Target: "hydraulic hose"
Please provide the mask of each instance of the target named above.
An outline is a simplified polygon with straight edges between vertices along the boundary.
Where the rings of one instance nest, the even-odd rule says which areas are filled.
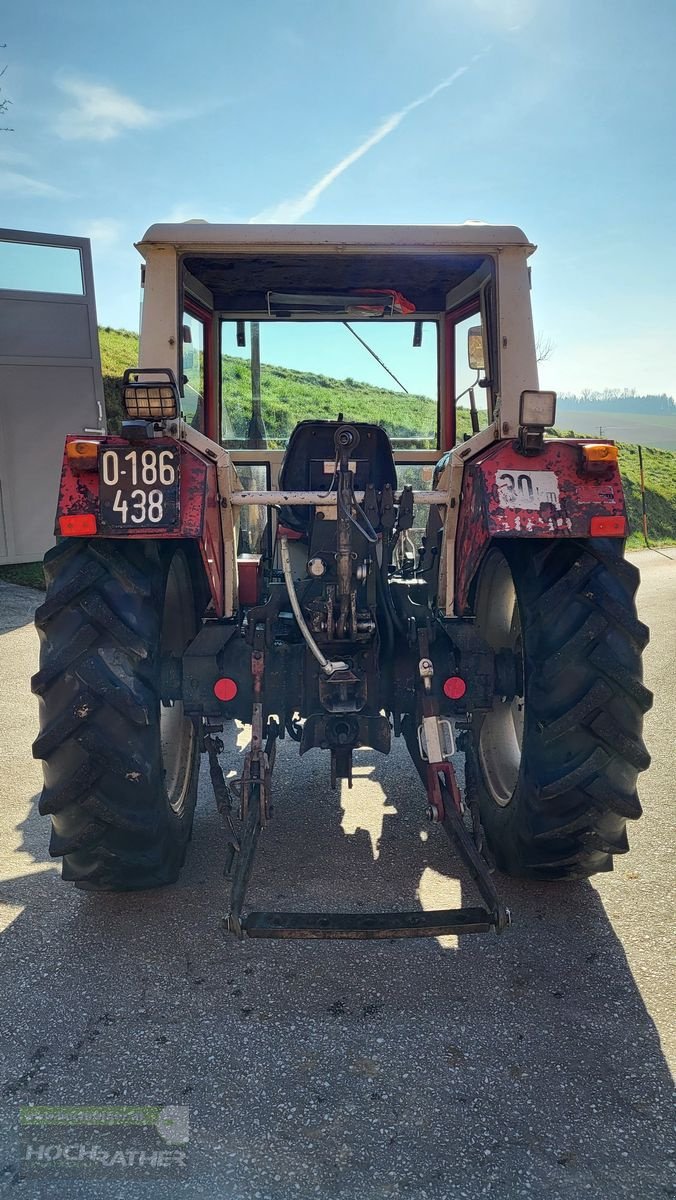
[[[293,612],[302,635],[310,651],[318,662],[323,672],[328,675],[348,669],[348,665],[343,662],[334,662],[326,658],[315,641],[305,621],[297,595],[293,578],[287,538],[283,536],[280,540],[281,559],[284,578]]]
[[[385,590],[379,565],[375,562],[376,593],[377,597],[377,606],[383,622],[383,631],[385,635],[385,643],[386,661],[389,662],[394,651],[394,628],[392,620],[385,598],[384,592]]]
[[[394,629],[401,636],[405,636],[405,629],[394,604],[390,590],[388,568],[389,553],[387,548],[384,546],[382,562],[380,568],[383,602],[387,610]]]

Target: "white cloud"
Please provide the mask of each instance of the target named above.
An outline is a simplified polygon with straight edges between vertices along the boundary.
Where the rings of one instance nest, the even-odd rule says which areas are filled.
[[[250,219],[252,223],[295,223],[308,214],[315,206],[323,192],[350,167],[393,132],[411,112],[429,102],[441,92],[449,88],[488,52],[485,50],[473,56],[469,63],[459,68],[429,91],[416,98],[403,108],[386,117],[371,135],[331,168],[313,185],[303,195],[285,200],[263,211]]]
[[[57,187],[45,181],[34,178],[19,172],[0,170],[0,192],[21,197],[36,197],[55,198],[62,197],[67,194]]]
[[[112,218],[98,218],[90,221],[79,228],[79,235],[89,238],[97,250],[109,250],[118,244],[123,232],[123,226],[120,221]]]
[[[483,18],[487,20],[496,31],[503,29],[507,32],[518,32],[522,25],[528,22],[534,17],[537,7],[537,0],[472,0],[473,6]]]
[[[30,156],[26,153],[3,145],[0,149],[0,163],[27,164],[32,161]]]
[[[199,201],[195,203],[189,203],[177,202],[173,204],[166,215],[160,215],[156,218],[159,223],[182,223],[195,220],[200,221],[206,218],[201,215],[205,205]],[[217,220],[219,218],[214,217],[209,219]]]
[[[238,224],[247,222],[247,215],[226,206],[216,205],[202,199],[194,201],[177,201],[164,211],[160,210],[148,214],[148,223],[218,223],[225,223]]]
[[[540,0],[427,0],[442,18],[446,16],[455,21],[459,13],[464,18],[472,14],[471,9],[484,26],[489,26],[495,34],[517,32],[535,16],[540,6]]]
[[[111,87],[73,77],[67,77],[57,80],[57,86],[75,102],[63,109],[56,119],[54,126],[56,132],[63,140],[79,140],[108,141],[127,131],[152,127],[164,120],[163,114],[147,107]]]

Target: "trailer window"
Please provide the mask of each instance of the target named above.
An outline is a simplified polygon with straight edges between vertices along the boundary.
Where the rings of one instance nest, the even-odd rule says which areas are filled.
[[[48,245],[0,240],[0,289],[64,295],[84,295],[84,284],[80,248],[60,245]]]
[[[318,320],[277,319],[257,322],[224,320],[221,327],[222,438],[225,446],[283,448],[297,422],[313,418],[369,421],[384,427],[396,448],[436,448],[438,405],[438,331],[435,319]]]

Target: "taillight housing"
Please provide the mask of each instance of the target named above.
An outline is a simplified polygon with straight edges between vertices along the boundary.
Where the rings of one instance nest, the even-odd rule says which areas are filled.
[[[590,522],[590,537],[619,537],[624,538],[627,533],[627,524],[625,516],[593,516]]]
[[[618,447],[613,443],[588,443],[580,445],[580,470],[583,475],[601,477],[608,476],[615,469],[619,456]]]
[[[96,471],[98,466],[99,442],[90,440],[77,438],[67,442],[65,451],[67,460],[72,469],[76,471]]]
[[[97,520],[95,515],[91,513],[58,516],[58,522],[60,535],[67,537],[81,537],[92,536],[97,533]]]

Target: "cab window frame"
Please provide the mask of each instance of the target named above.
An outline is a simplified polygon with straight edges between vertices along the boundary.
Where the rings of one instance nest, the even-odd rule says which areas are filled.
[[[387,318],[387,324],[396,324],[409,326],[412,335],[416,321],[422,321],[424,325],[432,327],[436,341],[436,396],[429,396],[430,401],[436,405],[436,414],[434,428],[427,437],[420,435],[420,440],[433,441],[434,447],[412,446],[403,449],[397,446],[397,440],[411,442],[413,438],[394,438],[393,447],[396,456],[398,451],[410,455],[418,452],[424,455],[440,452],[442,431],[442,397],[443,375],[442,346],[444,313],[427,312]],[[236,325],[240,322],[249,327],[254,321],[262,328],[266,325],[280,326],[284,323],[278,318],[256,312],[242,313],[220,311],[215,314],[217,321],[218,357],[219,367],[225,352],[223,348],[223,328],[227,325]],[[247,439],[231,439],[223,437],[224,396],[222,370],[219,370],[217,406],[218,404],[218,441],[221,446],[236,453],[255,454],[257,448],[247,445]],[[295,324],[321,325],[341,323],[339,319],[321,318],[296,319]],[[372,327],[378,324],[378,319],[353,319],[349,322],[357,329]],[[271,453],[284,453],[284,448],[278,448]],[[347,419],[359,420],[359,416]],[[309,413],[306,419],[312,419]],[[243,362],[251,361],[243,358]]]
[[[194,427],[210,438],[218,439],[220,431],[220,413],[215,421],[213,378],[213,342],[214,312],[199,301],[189,292],[184,291],[181,309],[179,359],[181,369],[180,392],[183,397],[183,376],[184,344],[183,327],[185,323],[183,318],[185,314],[202,325],[203,336],[202,366],[203,374],[202,418]]]

